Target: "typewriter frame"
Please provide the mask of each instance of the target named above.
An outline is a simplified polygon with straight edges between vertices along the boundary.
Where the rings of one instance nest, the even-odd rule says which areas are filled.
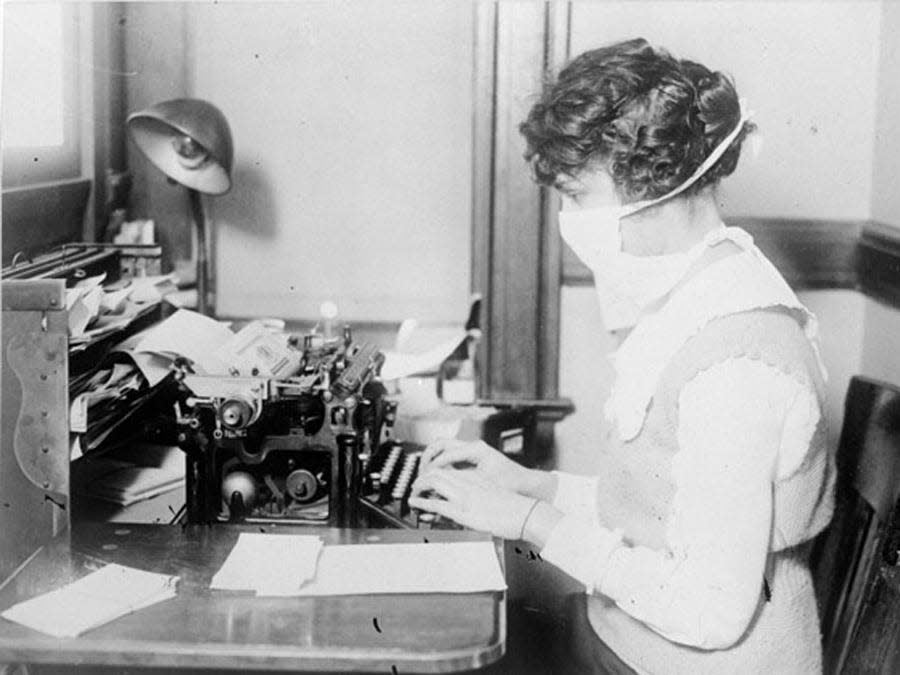
[[[370,345],[347,344],[323,356],[303,357],[308,364],[305,374],[280,380],[258,377],[212,377],[183,374],[181,379],[187,394],[177,414],[179,428],[178,441],[186,456],[186,518],[189,523],[237,522],[267,524],[311,524],[358,528],[363,465],[380,439],[392,403],[385,398],[383,385],[373,380],[384,357]],[[292,473],[315,474],[301,458],[324,470],[327,495],[327,516],[303,515],[303,509],[284,510],[288,500],[270,484],[267,490],[254,479],[267,461],[278,462],[282,456],[299,464]],[[222,492],[230,464],[235,464],[282,507],[282,512],[251,510],[236,515]]]

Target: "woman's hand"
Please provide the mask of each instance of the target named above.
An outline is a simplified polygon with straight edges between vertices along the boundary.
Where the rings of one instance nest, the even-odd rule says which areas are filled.
[[[526,520],[535,506],[537,500],[497,486],[470,471],[451,471],[444,469],[434,469],[420,475],[412,487],[412,495],[409,500],[410,506],[444,516],[466,527],[509,539],[521,538]]]
[[[552,500],[555,489],[555,478],[547,473],[526,468],[508,458],[482,441],[464,441],[452,439],[437,440],[427,447],[422,456],[419,467],[419,476],[436,469],[462,469],[484,481],[488,481],[502,488],[530,497],[548,500]]]

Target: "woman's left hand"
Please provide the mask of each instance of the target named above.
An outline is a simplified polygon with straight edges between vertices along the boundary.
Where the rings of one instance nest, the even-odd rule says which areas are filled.
[[[412,495],[409,500],[410,506],[441,515],[469,528],[486,532],[508,539],[517,539],[521,536],[524,523],[536,501],[486,481],[471,473],[444,469],[436,469],[419,475],[412,488]]]

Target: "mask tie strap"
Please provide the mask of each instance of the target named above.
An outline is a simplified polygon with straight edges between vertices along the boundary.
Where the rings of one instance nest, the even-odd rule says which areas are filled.
[[[654,199],[630,204],[624,206],[622,216],[624,217],[650,207],[679,195],[690,187],[710,169],[722,156],[741,132],[746,122],[753,117],[754,111],[746,111],[746,99],[740,98],[739,105],[741,113],[740,118],[734,129],[716,146],[710,154],[686,181],[668,193]]]

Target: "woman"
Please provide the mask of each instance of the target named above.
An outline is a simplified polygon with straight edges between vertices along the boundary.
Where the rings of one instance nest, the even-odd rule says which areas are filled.
[[[818,673],[821,669],[818,619],[804,545],[827,524],[832,511],[833,460],[826,448],[822,404],[824,376],[815,342],[815,321],[744,231],[723,225],[715,196],[716,183],[735,169],[743,139],[753,129],[729,78],[698,64],[678,60],[638,39],[587,52],[568,64],[521,125],[535,179],[561,192],[560,232],[565,241],[592,270],[606,327],[623,338],[614,356],[615,382],[605,410],[616,431],[597,445],[602,471],[594,478],[524,469],[483,444],[444,441],[427,448],[411,504],[505,538],[521,538],[540,548],[541,557],[585,584],[591,634],[575,649],[584,670],[603,673],[610,648],[625,673]]]

